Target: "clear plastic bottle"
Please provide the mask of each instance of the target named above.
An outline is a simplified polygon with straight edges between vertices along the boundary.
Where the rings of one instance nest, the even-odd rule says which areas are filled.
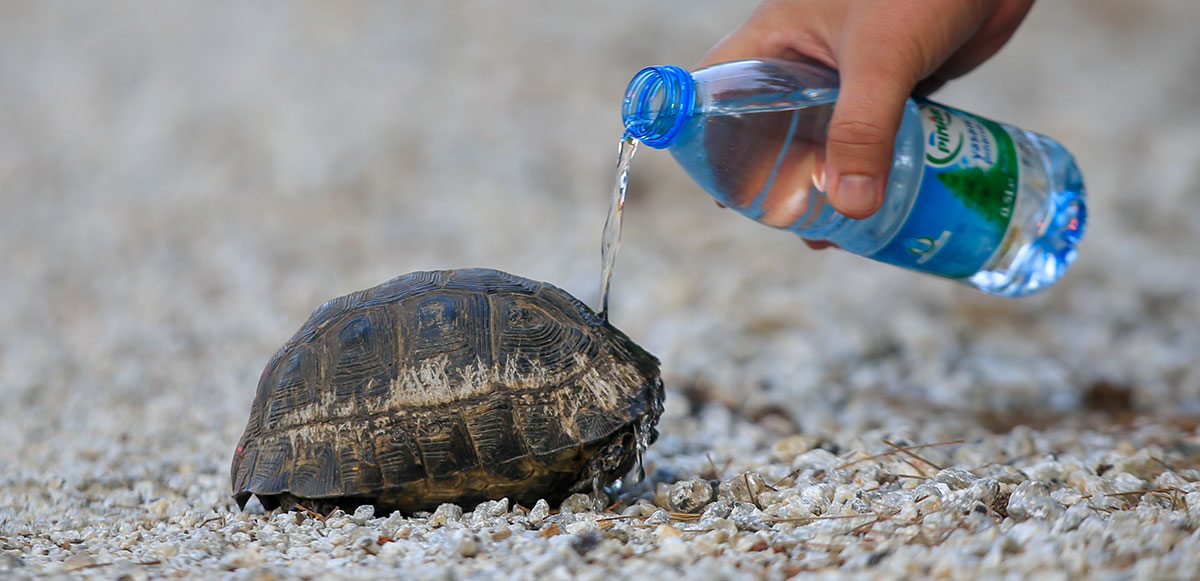
[[[622,113],[628,134],[653,148],[667,148],[690,176],[720,203],[764,224],[792,231],[807,239],[828,241],[849,252],[902,267],[954,279],[996,296],[1023,296],[1054,283],[1074,260],[1085,223],[1084,185],[1074,159],[1060,144],[1046,137],[918,98],[909,99],[895,143],[894,155],[883,206],[867,219],[853,220],[836,213],[826,200],[824,166],[825,135],[837,96],[837,73],[816,65],[795,61],[763,59],[723,63],[692,72],[673,66],[648,67],[636,74],[627,88]]]

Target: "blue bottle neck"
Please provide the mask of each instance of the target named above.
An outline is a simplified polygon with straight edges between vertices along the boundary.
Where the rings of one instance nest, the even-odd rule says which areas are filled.
[[[695,104],[695,82],[687,70],[671,65],[648,67],[638,72],[631,81],[626,91],[622,108],[623,121],[629,135],[651,147],[659,149],[670,147],[677,137],[687,118],[692,114]]]

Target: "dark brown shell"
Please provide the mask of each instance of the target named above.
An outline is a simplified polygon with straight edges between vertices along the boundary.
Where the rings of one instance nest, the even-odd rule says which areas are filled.
[[[428,510],[444,502],[466,504],[505,497],[526,504],[543,497],[554,502],[569,493],[605,485],[629,471],[641,448],[654,440],[663,394],[657,359],[561,289],[491,269],[470,269],[411,273],[324,304],[270,360],[262,374],[246,429],[235,452],[231,472],[234,496],[242,507],[253,494],[268,508],[304,500],[345,507],[368,503],[384,509]]]

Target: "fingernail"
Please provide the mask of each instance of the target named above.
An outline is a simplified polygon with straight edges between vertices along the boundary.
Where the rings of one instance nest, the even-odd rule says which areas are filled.
[[[864,175],[845,175],[840,178],[838,183],[837,196],[838,205],[846,212],[852,214],[863,214],[872,212],[877,207],[879,194],[876,180],[872,177]]]

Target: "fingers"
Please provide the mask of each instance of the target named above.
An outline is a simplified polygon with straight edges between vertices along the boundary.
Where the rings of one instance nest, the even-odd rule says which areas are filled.
[[[964,42],[961,47],[940,66],[935,74],[936,78],[946,81],[960,77],[977,67],[997,53],[1012,36],[1033,5],[1033,0],[1001,0],[990,7],[991,13],[980,25],[976,33]]]
[[[882,203],[893,153],[893,143],[902,118],[905,103],[918,79],[923,65],[922,58],[900,42],[878,37],[879,26],[861,21],[853,22],[837,48],[841,86],[828,131],[826,148],[828,167],[829,198],[836,211],[850,218],[861,219],[873,214]],[[869,35],[876,38],[862,38]]]
[[[835,21],[836,4],[822,0],[763,0],[741,25],[716,44],[697,64],[697,68],[734,60],[757,58],[814,59],[832,68],[836,65],[826,40],[828,31],[818,30]]]
[[[974,66],[999,49],[989,44],[998,39],[1002,43],[1023,15],[1030,0],[1007,0],[1013,7],[1008,14],[1000,14],[994,5],[1002,0],[967,2],[960,0],[928,0],[922,3],[872,3],[869,8],[850,13],[843,22],[834,49],[841,80],[839,96],[829,127],[827,149],[831,203],[838,212],[851,218],[864,218],[874,213],[882,203],[892,160],[894,141],[903,116],[906,101],[923,79],[927,79],[918,90],[933,90],[947,77],[932,76],[995,15],[1008,27],[1005,35],[991,35],[979,45],[986,54],[977,62],[962,64]]]
[[[813,59],[839,71],[841,80],[839,97],[829,127],[826,148],[828,196],[835,209],[846,217],[862,219],[872,214],[881,206],[892,160],[894,140],[902,118],[906,101],[915,89],[922,95],[981,64],[1009,39],[1030,8],[1034,0],[914,0],[907,2],[880,2],[876,0],[763,0],[743,23],[706,54],[698,66],[745,58],[768,57]]]

